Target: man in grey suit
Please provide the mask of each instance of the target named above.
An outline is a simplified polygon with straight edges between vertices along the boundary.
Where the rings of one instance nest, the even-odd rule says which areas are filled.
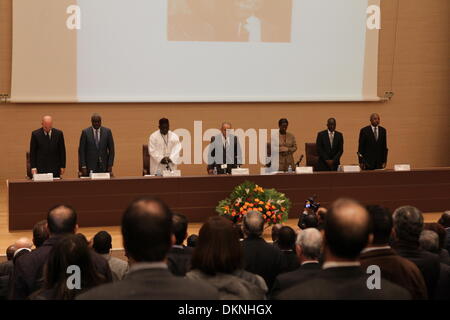
[[[91,120],[92,126],[83,130],[81,134],[78,154],[79,152],[79,162],[81,169],[82,176],[87,176],[89,172],[99,173],[106,172],[112,172],[115,154],[114,141],[111,130],[108,128],[101,126],[102,120],[101,116],[96,113],[92,115]]]
[[[202,300],[218,300],[218,293],[216,289],[206,283],[176,276],[170,272],[165,261],[172,244],[172,214],[169,208],[161,201],[150,197],[143,197],[132,202],[123,215],[121,228],[122,232],[124,248],[129,261],[130,268],[123,280],[100,286],[92,289],[78,296],[78,300]]]

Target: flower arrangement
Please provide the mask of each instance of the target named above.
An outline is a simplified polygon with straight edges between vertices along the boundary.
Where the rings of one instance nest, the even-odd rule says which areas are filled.
[[[284,222],[288,219],[288,213],[291,206],[291,202],[284,194],[279,192],[274,189],[265,189],[254,183],[246,180],[245,182],[235,187],[229,197],[219,202],[215,211],[222,215],[231,217],[234,223],[240,223],[248,211],[259,211],[268,225],[276,224]]]

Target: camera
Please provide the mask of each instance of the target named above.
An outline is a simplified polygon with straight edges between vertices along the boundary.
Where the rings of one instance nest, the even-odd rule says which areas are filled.
[[[298,222],[298,227],[303,230],[304,229],[312,227],[317,228],[318,224],[318,218],[316,213],[320,207],[320,203],[316,201],[316,195],[315,195],[305,200],[305,204],[303,212],[300,214]]]

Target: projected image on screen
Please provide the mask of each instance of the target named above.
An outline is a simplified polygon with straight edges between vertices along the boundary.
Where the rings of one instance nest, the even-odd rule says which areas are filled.
[[[167,32],[169,41],[206,41],[229,42],[291,42],[292,0],[230,0],[226,1],[220,0],[168,0],[168,23]]]

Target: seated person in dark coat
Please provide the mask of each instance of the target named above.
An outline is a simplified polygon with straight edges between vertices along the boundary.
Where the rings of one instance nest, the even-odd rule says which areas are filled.
[[[267,242],[262,237],[264,226],[264,219],[259,211],[249,211],[245,217],[244,215],[243,228],[246,238],[241,242],[244,250],[244,269],[252,273],[257,274],[264,278],[269,289],[270,290],[277,275],[282,272],[283,259],[280,250]]]
[[[320,270],[319,258],[321,254],[322,246],[322,235],[316,228],[309,228],[299,232],[297,236],[296,245],[296,252],[300,266],[295,271],[280,274],[276,279],[271,294],[272,298],[276,298],[279,293],[293,286],[313,278]]]
[[[324,263],[321,270],[313,279],[294,286],[280,293],[276,298],[288,300],[316,299],[323,300],[334,300],[338,299],[347,300],[410,299],[411,296],[408,291],[384,279],[374,271],[368,273],[361,266],[358,260],[361,250],[367,245],[369,237],[369,227],[370,221],[369,216],[365,208],[355,201],[347,199],[338,199],[332,205],[326,216],[324,232]]]
[[[295,270],[300,266],[295,250],[295,246],[296,236],[295,231],[291,227],[287,226],[283,226],[279,232],[277,244],[278,247],[282,253],[282,258],[283,262],[282,272],[289,272]]]
[[[121,227],[125,252],[129,260],[130,268],[127,274],[123,280],[100,286],[78,296],[78,300],[211,300],[218,299],[218,293],[216,289],[206,283],[175,276],[169,271],[165,260],[172,243],[172,214],[169,208],[162,201],[149,197],[142,197],[132,202],[123,214]]]
[[[167,256],[167,263],[170,271],[175,275],[180,276],[184,276],[190,269],[190,267],[193,250],[191,247],[184,246],[183,243],[187,236],[188,220],[184,215],[178,214],[174,214],[172,219],[173,223],[172,229],[175,240],[175,244],[171,248]]]
[[[403,206],[395,210],[393,216],[395,241],[394,246],[395,251],[401,256],[415,263],[423,275],[427,288],[427,294],[429,299],[434,299],[434,296],[439,278],[440,266],[439,256],[421,249],[419,245],[419,238],[424,226],[424,221],[422,213],[419,209],[411,206]]]
[[[361,267],[366,268],[372,265],[376,265],[380,267],[382,277],[406,289],[410,292],[412,299],[427,299],[427,288],[422,274],[416,265],[412,262],[400,256],[390,247],[389,242],[392,232],[393,224],[391,212],[387,209],[379,206],[368,206],[367,209],[369,213],[371,221],[371,229],[372,239],[361,253],[360,257]]]

